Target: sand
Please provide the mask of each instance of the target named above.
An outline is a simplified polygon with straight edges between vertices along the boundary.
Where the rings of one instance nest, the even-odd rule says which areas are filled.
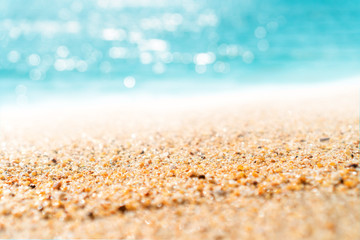
[[[327,87],[257,91],[227,95],[214,95],[205,97],[149,98],[114,98],[96,102],[90,99],[87,105],[78,103],[44,104],[37,106],[3,108],[1,112],[0,181],[0,238],[65,238],[180,239],[360,239],[359,125],[359,86],[332,85]]]

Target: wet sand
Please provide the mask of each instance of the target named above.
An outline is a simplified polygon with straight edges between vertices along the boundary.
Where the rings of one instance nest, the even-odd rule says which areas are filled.
[[[285,90],[244,95],[238,94],[188,99],[156,100],[117,99],[94,104],[45,105],[25,108],[3,108],[1,113],[0,184],[0,238],[59,238],[216,239],[360,239],[359,130],[359,86],[331,87],[305,90]]]

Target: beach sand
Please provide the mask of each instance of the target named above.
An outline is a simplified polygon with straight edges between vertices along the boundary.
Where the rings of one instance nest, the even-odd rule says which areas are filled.
[[[216,95],[204,97],[168,99],[159,97],[151,100],[133,98],[113,99],[100,102],[91,101],[87,104],[46,104],[24,108],[3,108],[1,113],[0,184],[0,238],[65,238],[182,239],[360,239],[359,127],[359,86],[332,85],[327,87],[256,91],[246,94]]]

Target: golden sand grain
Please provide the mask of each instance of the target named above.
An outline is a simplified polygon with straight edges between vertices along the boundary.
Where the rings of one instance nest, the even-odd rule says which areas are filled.
[[[318,101],[305,99],[285,102],[263,101],[246,105],[232,100],[225,105],[210,107],[197,107],[180,109],[143,107],[123,108],[116,107],[37,112],[25,117],[27,121],[18,121],[19,115],[8,115],[3,118],[0,155],[0,238],[127,238],[166,239],[171,238],[194,239],[219,239],[223,238],[240,239],[293,239],[300,238],[323,239],[360,239],[359,122],[357,94],[345,94],[340,100],[330,96]]]

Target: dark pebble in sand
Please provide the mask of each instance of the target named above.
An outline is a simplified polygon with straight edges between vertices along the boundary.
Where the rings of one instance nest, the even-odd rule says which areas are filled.
[[[118,211],[122,212],[120,213],[125,213],[127,210],[126,205],[122,205],[118,207]]]
[[[205,175],[202,174],[197,177],[200,179],[205,179],[206,178]]]
[[[205,179],[206,178],[204,174],[198,174],[193,172],[188,176],[191,178]]]
[[[91,220],[95,219],[95,216],[93,212],[89,212],[87,215]]]
[[[327,137],[326,138],[322,138],[318,139],[321,141],[319,142],[325,142],[330,140],[331,139]]]
[[[340,176],[339,183],[342,184],[344,183],[344,179],[341,177]]]
[[[349,168],[358,168],[359,166],[357,163],[353,163],[347,166]]]
[[[30,184],[29,187],[33,189],[37,187],[36,186],[35,184]]]

